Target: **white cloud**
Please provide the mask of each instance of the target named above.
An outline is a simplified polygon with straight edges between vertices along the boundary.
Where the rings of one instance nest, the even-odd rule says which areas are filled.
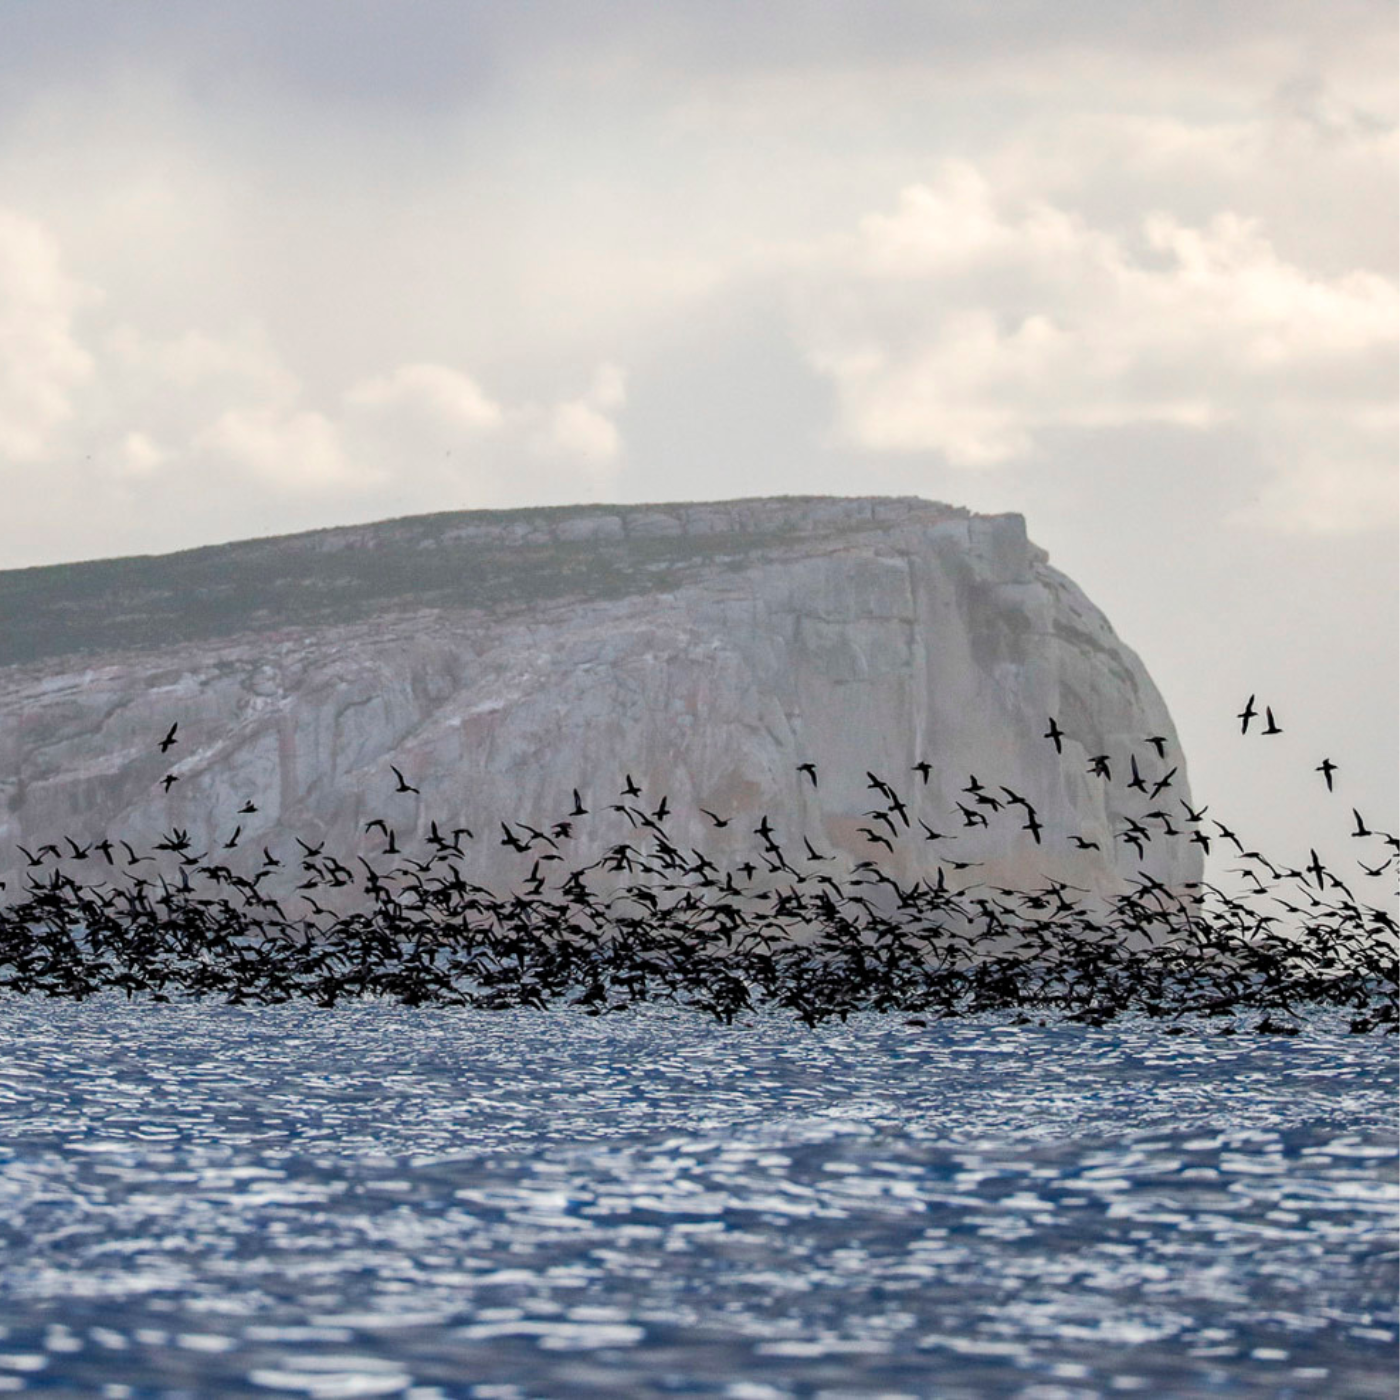
[[[841,434],[857,446],[878,450],[939,452],[956,467],[987,467],[1028,455],[1046,430],[1161,422],[1204,428],[1242,424],[1270,451],[1281,477],[1269,510],[1257,518],[1321,529],[1353,528],[1383,501],[1393,500],[1394,433],[1388,425],[1400,303],[1394,281],[1363,269],[1329,277],[1310,274],[1280,256],[1256,222],[1227,211],[1196,227],[1162,212],[1145,215],[1130,236],[1094,227],[1079,215],[1043,200],[999,198],[989,181],[966,162],[947,162],[936,181],[904,190],[893,213],[872,214],[802,289],[795,303],[797,333],[810,364],[834,384]]]
[[[457,370],[439,364],[418,363],[401,366],[390,374],[358,383],[344,395],[347,408],[372,414],[403,415],[436,421],[445,431],[472,433],[498,428],[504,419],[500,406],[491,400],[474,380]]]
[[[42,459],[57,429],[74,415],[73,394],[93,373],[92,359],[74,337],[73,315],[92,295],[65,273],[57,244],[37,221],[0,209],[0,456],[23,463]]]

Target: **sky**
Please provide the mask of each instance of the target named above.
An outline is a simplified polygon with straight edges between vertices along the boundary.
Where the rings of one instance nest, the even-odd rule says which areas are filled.
[[[1162,688],[1189,757],[1194,794],[1264,848],[1303,862],[1311,845],[1347,863],[1351,805],[1390,831],[1397,827],[1397,597],[1397,22],[1390,0],[1074,0],[881,0],[530,0],[208,0],[180,7],[143,0],[11,0],[0,55],[0,569],[135,554],[438,510],[791,494],[914,494],[983,511],[1021,511],[1031,536],[1098,603]],[[1235,716],[1252,692],[1274,707],[1283,735],[1241,737]],[[1330,798],[1315,764],[1339,764]]]

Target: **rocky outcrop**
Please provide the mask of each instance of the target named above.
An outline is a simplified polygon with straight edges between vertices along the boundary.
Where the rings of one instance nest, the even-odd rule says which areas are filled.
[[[1039,886],[1047,877],[1110,893],[1141,870],[1174,886],[1199,877],[1201,847],[1188,841],[1186,765],[1164,703],[1140,662],[1094,605],[1029,542],[1020,515],[984,516],[916,499],[783,498],[722,503],[445,514],[138,559],[0,573],[0,874],[15,892],[27,867],[17,848],[122,836],[139,850],[175,827],[189,832],[195,852],[254,869],[265,845],[296,863],[293,837],[378,864],[385,837],[364,825],[381,816],[410,853],[431,830],[466,827],[464,871],[496,889],[521,881],[542,855],[544,876],[648,835],[638,816],[666,803],[668,840],[719,862],[762,861],[761,817],[796,867],[835,873],[870,858],[899,878],[943,875],[952,884]],[[521,854],[502,843],[501,821],[570,826]],[[1177,770],[1155,800],[1125,784],[1132,755],[1150,784]],[[1042,831],[1037,845],[1024,807],[1008,801],[1002,785],[1032,804]],[[1149,834],[1141,853],[1121,837],[1130,819]],[[909,825],[870,778],[885,779],[906,807]],[[1044,734],[1052,714],[1065,734],[1062,754]],[[1089,773],[1092,756],[1108,755],[1112,780]],[[162,756],[156,743],[178,721],[178,743]],[[589,815],[569,818],[576,789]],[[619,796],[627,774],[644,795]],[[391,765],[419,792],[400,792]],[[968,826],[958,803],[988,823]],[[1163,736],[1165,759],[1145,742]]]

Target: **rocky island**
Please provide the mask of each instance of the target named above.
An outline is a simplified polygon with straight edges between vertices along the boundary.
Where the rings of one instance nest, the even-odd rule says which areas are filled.
[[[1174,888],[1201,875],[1201,845],[1189,841],[1187,767],[1164,703],[1142,664],[1078,587],[1029,541],[1020,514],[986,516],[916,498],[789,497],[708,503],[451,512],[140,557],[0,572],[0,876],[17,892],[31,851],[51,841],[66,855],[106,835],[141,849],[177,828],[210,860],[252,859],[300,840],[373,862],[391,828],[401,851],[458,828],[470,877],[494,889],[571,867],[637,837],[659,810],[668,842],[719,863],[763,862],[762,821],[796,867],[845,873],[867,859],[896,877],[1032,889],[1053,878],[1110,896],[1144,874]],[[523,822],[549,838],[519,850],[502,836]],[[162,754],[157,744],[175,724],[179,740]],[[1134,758],[1146,782],[1127,786]]]

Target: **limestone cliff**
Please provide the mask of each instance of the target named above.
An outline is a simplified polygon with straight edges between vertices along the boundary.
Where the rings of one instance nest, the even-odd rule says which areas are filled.
[[[385,839],[364,824],[381,815],[407,851],[431,828],[470,827],[463,867],[479,882],[504,889],[530,871],[545,842],[523,857],[501,843],[501,820],[550,829],[581,797],[589,815],[572,819],[558,870],[647,832],[632,827],[666,797],[669,839],[719,861],[761,860],[755,827],[764,815],[795,865],[806,836],[832,872],[869,857],[898,877],[936,876],[940,859],[973,862],[944,872],[951,884],[1039,885],[1046,876],[1112,893],[1140,870],[1174,885],[1199,877],[1201,846],[1189,843],[1187,768],[1163,702],[1139,660],[1077,587],[1028,542],[1020,515],[984,516],[912,498],[779,498],[702,504],[451,513],[147,557],[0,573],[0,869],[14,894],[27,868],[16,847],[123,836],[139,850],[177,826],[223,862],[293,845],[292,838],[375,861]],[[1156,799],[1125,785],[1133,755],[1149,785],[1177,769]],[[1001,784],[1035,807],[1041,845]],[[907,807],[909,825],[869,781],[883,777]],[[1120,836],[1131,819],[1150,835],[1141,855]],[[1066,735],[1062,755],[1044,735],[1052,714]],[[1087,771],[1098,754],[1108,754],[1112,781]],[[178,721],[178,743],[162,756],[156,743]],[[999,809],[967,789],[974,774]],[[629,773],[644,795],[619,799]],[[398,792],[392,764],[419,793]],[[102,875],[95,855],[74,875]],[[970,827],[958,803],[989,821]],[[819,786],[796,767],[814,762]],[[1145,741],[1163,735],[1165,759]]]

